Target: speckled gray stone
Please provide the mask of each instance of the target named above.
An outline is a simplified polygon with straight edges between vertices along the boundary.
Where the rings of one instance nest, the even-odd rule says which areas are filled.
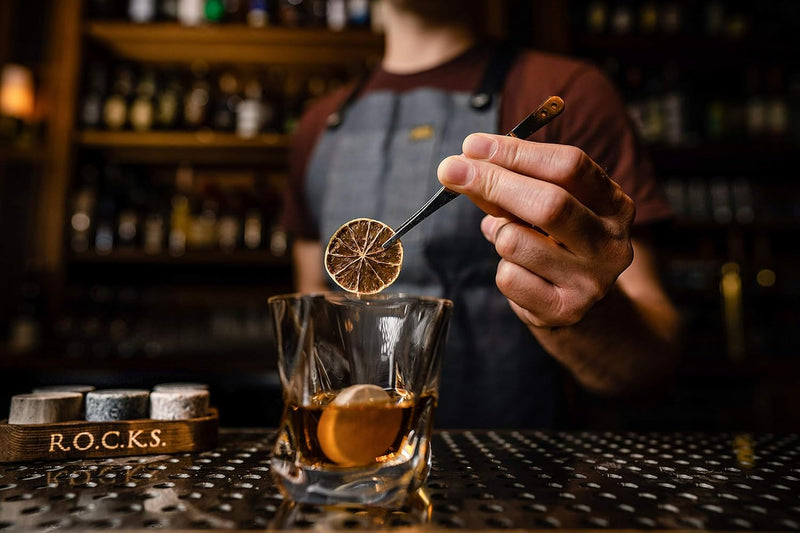
[[[180,382],[176,382],[172,383],[164,383],[155,385],[153,388],[154,391],[178,390],[193,389],[204,390],[208,390],[209,386],[204,383]]]
[[[81,416],[82,394],[75,392],[37,392],[39,393],[22,394],[12,396],[8,424],[43,424],[60,422],[79,419]]]
[[[39,392],[76,392],[84,394],[94,391],[95,387],[91,385],[76,384],[68,385],[51,385],[38,387],[34,388],[32,392],[36,393]]]
[[[87,393],[85,402],[86,420],[91,421],[110,421],[142,419],[147,417],[149,391],[144,389],[105,389]]]
[[[196,389],[184,389],[153,391],[150,395],[150,418],[162,420],[180,420],[201,417],[207,415],[209,404],[209,395],[208,391]]]

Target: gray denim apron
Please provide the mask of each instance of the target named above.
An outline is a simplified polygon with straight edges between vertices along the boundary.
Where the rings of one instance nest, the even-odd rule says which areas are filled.
[[[558,386],[556,365],[512,311],[494,281],[499,257],[480,232],[480,222],[484,215],[467,197],[459,197],[403,237],[404,261],[399,278],[387,291],[451,298],[455,304],[444,358],[436,427],[485,428],[549,427],[553,424]],[[340,225],[354,218],[369,217],[397,227],[441,186],[435,176],[438,163],[447,156],[460,153],[463,138],[473,132],[497,132],[499,120],[499,93],[510,61],[501,62],[496,53],[476,93],[453,93],[425,87],[401,93],[379,90],[351,100],[333,117],[332,125],[321,137],[312,155],[306,185],[308,203],[324,243]]]

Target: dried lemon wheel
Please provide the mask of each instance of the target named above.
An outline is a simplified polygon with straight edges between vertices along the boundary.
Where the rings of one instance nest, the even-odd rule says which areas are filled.
[[[341,226],[332,236],[327,246],[324,259],[326,271],[337,284],[348,292],[363,294],[374,294],[380,292],[396,280],[401,270],[403,251],[400,241],[384,250],[381,245],[394,234],[393,230],[382,222],[365,218],[358,218],[350,221]]]

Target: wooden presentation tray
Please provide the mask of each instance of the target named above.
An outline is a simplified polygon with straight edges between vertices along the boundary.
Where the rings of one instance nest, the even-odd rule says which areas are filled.
[[[171,453],[208,450],[216,446],[218,435],[218,411],[211,407],[206,416],[187,420],[162,420],[144,419],[109,422],[92,422],[81,420],[50,424],[13,425],[4,420],[0,421],[0,463],[36,460],[99,458]]]

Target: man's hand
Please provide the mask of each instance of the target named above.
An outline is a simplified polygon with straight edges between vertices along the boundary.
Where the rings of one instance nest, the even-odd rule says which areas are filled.
[[[529,142],[511,137],[485,134],[471,134],[463,142],[463,154],[445,159],[438,168],[439,181],[447,188],[466,195],[488,215],[482,222],[481,229],[501,257],[496,276],[497,287],[508,298],[517,315],[532,328],[550,328],[574,325],[582,319],[593,305],[604,297],[633,259],[630,233],[635,211],[633,202],[599,165],[577,147]]]

